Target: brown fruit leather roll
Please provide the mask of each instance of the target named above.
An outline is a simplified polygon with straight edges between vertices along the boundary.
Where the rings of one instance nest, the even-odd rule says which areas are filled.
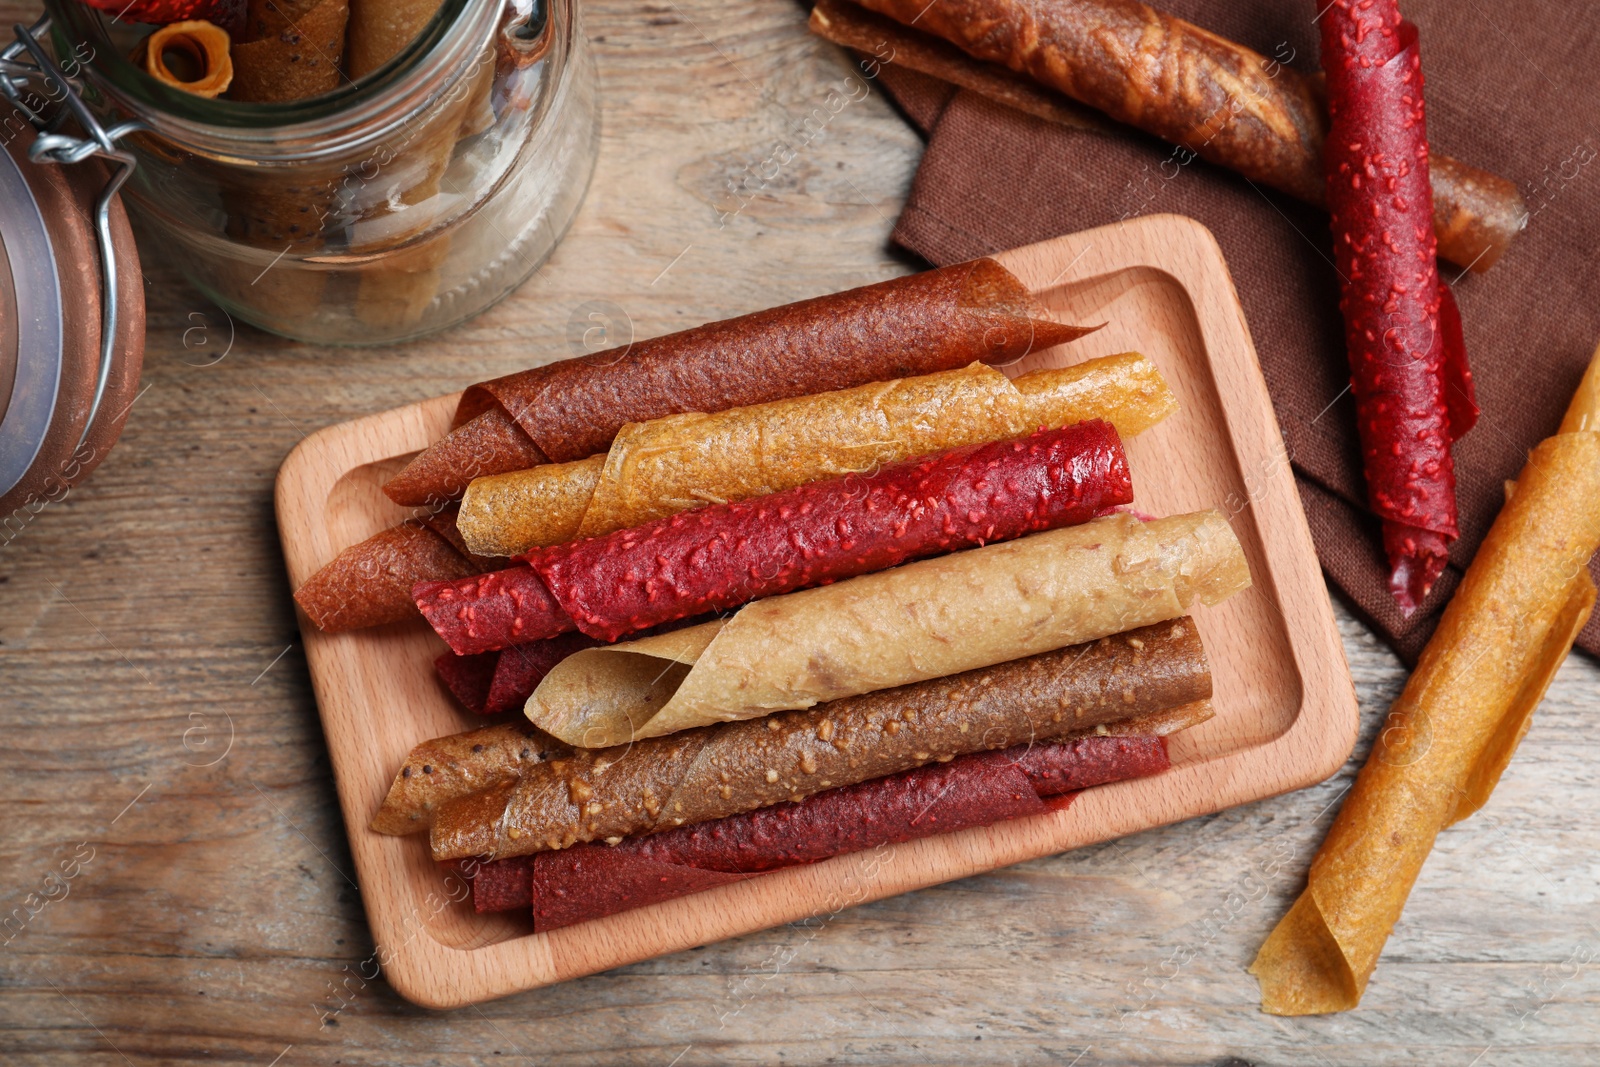
[[[1179,164],[1198,156],[1309,203],[1325,205],[1322,152],[1329,128],[1322,83],[1210,32],[1132,0],[1056,0],[1040,4],[1012,0],[859,0],[862,6],[953,43],[975,59],[1001,65],[1179,147]],[[1527,208],[1514,183],[1455,161],[1440,159],[1434,169],[1435,225],[1442,257],[1480,272],[1495,263],[1527,221]],[[824,36],[838,36],[846,5],[831,3],[812,27]]]
[[[351,80],[359,79],[375,71],[401,52],[421,31],[439,10],[441,0],[351,0],[346,35],[346,51],[345,66]]]
[[[318,628],[326,632],[340,632],[417,618],[411,590],[418,582],[443,577],[463,577],[502,567],[506,561],[469,553],[455,526],[454,508],[436,515],[409,520],[348,548],[319,570],[294,593],[294,599]]]
[[[1161,772],[1170,766],[1164,736],[1093,737],[959,757],[951,761],[820,793],[807,799],[629,840],[617,846],[594,844],[487,863],[462,864],[472,881],[475,910],[482,912],[532,906],[536,930],[547,931],[674,898],[753,875],[855,852],[1067,808],[1077,790]]]
[[[1061,737],[1074,731],[1209,699],[1212,677],[1193,620],[1183,618],[1080,645],[974,671],[757,719],[711,726],[604,749],[583,749],[533,770],[519,779],[439,805],[431,837],[435,860],[521,855],[707,821],[972,752]],[[391,794],[383,808],[404,803]]]
[[[758,312],[575,359],[564,360],[470,387],[459,402],[455,432],[423,453],[383,488],[394,501],[412,507],[458,498],[473,476],[525,469],[530,448],[554,462],[575,461],[606,450],[622,425],[688,412],[710,412],[966,366],[975,361],[1002,363],[1082,337],[1089,329],[1055,322],[1021,282],[996,262],[987,258]],[[497,411],[507,418],[478,419]]]
[[[515,778],[525,768],[546,759],[554,753],[567,751],[566,747],[524,724],[505,724],[466,733],[437,738],[415,746],[395,778],[385,804],[369,825],[374,831],[387,834],[405,834],[425,829],[434,807],[445,800],[488,787],[503,780]]]
[[[249,102],[291,102],[319,95],[335,89],[340,83],[349,8],[347,0],[249,0],[243,33],[234,39],[231,55],[235,73],[228,94],[230,99]]]

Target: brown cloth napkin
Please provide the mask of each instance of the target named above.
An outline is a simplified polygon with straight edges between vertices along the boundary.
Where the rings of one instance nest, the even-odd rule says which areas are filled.
[[[1504,499],[1504,482],[1515,478],[1530,448],[1554,430],[1600,336],[1600,285],[1588,261],[1600,251],[1599,80],[1592,76],[1600,45],[1593,27],[1558,0],[1527,0],[1510,19],[1494,4],[1415,0],[1402,9],[1420,28],[1431,142],[1437,150],[1515,180],[1529,203],[1530,224],[1502,260],[1482,276],[1441,265],[1460,303],[1482,417],[1455,449],[1462,536],[1452,550],[1452,564],[1419,612],[1403,620],[1388,591],[1378,523],[1366,508],[1348,377],[1326,215],[1199,160],[1175,168],[1170,146],[1129,128],[1107,133],[1071,129],[1026,115],[916,72],[883,64],[879,81],[928,138],[928,146],[893,240],[937,265],[948,264],[1127,218],[1163,212],[1193,216],[1211,229],[1224,251],[1259,354],[1322,565],[1356,609],[1413,665]],[[1319,67],[1314,0],[1167,0],[1157,6],[1307,72]],[[1599,614],[1578,637],[1581,648],[1600,655]]]

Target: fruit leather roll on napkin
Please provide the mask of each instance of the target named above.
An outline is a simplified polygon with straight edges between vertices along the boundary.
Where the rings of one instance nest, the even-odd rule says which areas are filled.
[[[959,448],[864,474],[824,480],[752,500],[694,509],[602,537],[536,550],[516,567],[466,578],[420,584],[414,592],[418,609],[458,655],[465,656],[548,639],[575,630],[606,642],[666,622],[739,606],[753,600],[891,567],[912,559],[1087,521],[1106,509],[1132,502],[1132,483],[1121,441],[1110,424],[1095,420],[1021,439]]]
[[[410,780],[399,775],[379,815],[384,825],[420,829],[433,816],[432,839],[435,859],[516,855],[662,830],[775,804],[962,754],[1066,736],[1124,719],[1206,702],[1211,694],[1210,671],[1193,621],[1179,619],[1082,645],[764,719],[717,725],[600,750],[578,750],[502,778],[501,784],[474,792],[459,787],[452,798],[435,792],[426,811],[399,790]]]
[[[1136,353],[1124,353],[1059,369],[1035,371],[1013,380],[983,365],[707,414],[678,415],[623,427],[606,456],[477,479],[463,498],[458,524],[467,545],[482,555],[514,555],[581,537],[598,536],[704,504],[745,499],[954,447],[1014,437],[1045,426],[1060,426],[1093,418],[1108,420],[1124,437],[1141,433],[1174,411],[1178,403],[1154,364]]]

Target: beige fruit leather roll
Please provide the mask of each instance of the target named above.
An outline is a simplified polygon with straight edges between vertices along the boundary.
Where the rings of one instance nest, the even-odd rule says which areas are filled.
[[[1600,407],[1600,362],[1592,365],[1558,432],[1536,447],[1449,604],[1310,869],[1307,887],[1264,944],[1250,970],[1260,981],[1263,1011],[1283,1016],[1335,1012],[1356,1007],[1439,831],[1481,809],[1508,764],[1540,700],[1592,609],[1596,593],[1585,566],[1600,544]]]
[[[459,529],[474,553],[509,556],[579,537],[597,536],[708,503],[719,503],[777,492],[818,479],[863,471],[914,456],[1098,418],[1110,421],[1124,438],[1144,431],[1177,409],[1177,402],[1155,365],[1135,352],[1093,359],[1065,369],[1036,371],[1012,381],[995,368],[975,363],[969,367],[707,414],[689,413],[623,426],[606,456],[477,479],[469,485],[461,506]]]
[[[748,719],[1002,663],[1178,617],[1196,601],[1212,605],[1250,585],[1249,571],[1237,538],[1220,514],[1211,511],[1144,522],[1125,514],[924,561],[750,604],[728,619],[638,641],[578,652],[553,669],[526,703],[529,720],[563,741],[586,748],[618,744],[717,722]]]

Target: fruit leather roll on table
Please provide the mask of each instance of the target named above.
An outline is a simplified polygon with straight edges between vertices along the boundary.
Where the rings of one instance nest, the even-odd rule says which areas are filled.
[[[418,609],[458,655],[464,656],[548,639],[575,630],[604,641],[688,616],[727,610],[752,600],[888,568],[913,559],[1087,521],[1106,509],[1132,502],[1132,483],[1120,440],[1110,424],[1096,420],[1019,439],[960,448],[859,475],[823,480],[752,500],[694,509],[605,536],[534,551],[517,567],[461,579],[423,583],[414,592]]]
[[[1307,886],[1261,947],[1251,969],[1260,981],[1263,1011],[1286,1016],[1344,1011],[1356,1007],[1439,833],[1482,808],[1508,765],[1538,705],[1594,606],[1596,591],[1586,565],[1600,544],[1600,360],[1598,353],[1556,434],[1537,445],[1453,596],[1309,869]]]

